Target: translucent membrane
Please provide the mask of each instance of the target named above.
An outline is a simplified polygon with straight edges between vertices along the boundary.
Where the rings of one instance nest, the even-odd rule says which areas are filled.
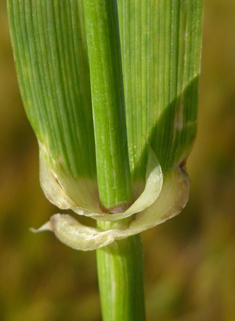
[[[144,191],[128,210],[123,213],[115,214],[107,214],[91,213],[84,209],[79,209],[71,205],[71,200],[67,197],[65,193],[59,193],[59,199],[54,199],[58,193],[54,194],[55,189],[61,187],[53,182],[51,189],[54,198],[50,200],[60,207],[73,209],[77,213],[86,215],[98,219],[103,219],[111,221],[116,221],[131,216],[132,218],[129,224],[124,226],[120,230],[119,223],[113,224],[112,229],[106,231],[102,231],[98,229],[85,226],[81,224],[74,218],[69,215],[54,214],[49,221],[37,230],[32,230],[38,232],[48,230],[53,231],[58,239],[65,244],[75,249],[87,251],[96,249],[110,244],[116,240],[124,238],[131,235],[137,234],[145,230],[155,226],[176,215],[181,212],[188,200],[189,190],[189,179],[186,171],[179,166],[163,179],[161,168],[150,148],[149,153],[149,158],[146,176],[146,185]]]

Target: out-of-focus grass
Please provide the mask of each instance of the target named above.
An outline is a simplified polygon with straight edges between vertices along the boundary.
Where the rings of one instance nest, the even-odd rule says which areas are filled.
[[[231,321],[235,319],[235,160],[235,4],[233,0],[205,0],[203,51],[198,136],[193,152],[188,161],[188,169],[191,179],[191,194],[188,206],[179,216],[156,228],[142,234],[144,250],[147,315],[149,321]],[[25,115],[18,90],[9,37],[5,0],[0,0],[0,320],[5,321],[74,321],[97,321],[101,319],[96,275],[95,252],[87,253],[77,252],[64,246],[49,233],[35,235],[29,232],[29,226],[38,227],[57,211],[44,197],[39,185],[38,172],[38,150],[36,140]]]

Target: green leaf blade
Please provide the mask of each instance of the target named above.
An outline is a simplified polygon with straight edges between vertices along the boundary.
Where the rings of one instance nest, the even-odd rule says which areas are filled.
[[[8,0],[9,18],[12,29],[12,40],[23,101],[28,117],[39,140],[39,144],[44,151],[51,166],[59,161],[61,167],[74,177],[90,177],[95,178],[96,173],[95,156],[95,151],[91,102],[89,71],[82,2],[73,0],[68,2],[59,0],[51,1],[33,1],[28,0],[20,1],[12,1]]]
[[[201,35],[202,9],[202,0],[153,1],[129,0],[125,2],[118,0],[122,55],[128,136],[129,155],[131,171],[133,180],[143,179],[145,171],[146,157],[146,144],[150,143],[156,154],[165,173],[181,162],[187,157],[192,146],[196,131],[198,92],[198,80],[200,69]]]

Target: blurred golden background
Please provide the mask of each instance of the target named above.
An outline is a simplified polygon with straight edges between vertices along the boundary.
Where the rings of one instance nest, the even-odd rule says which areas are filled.
[[[156,228],[142,233],[144,252],[147,321],[235,321],[235,123],[235,0],[205,0],[201,83],[200,90],[199,120],[197,141],[188,162],[188,169],[191,179],[191,191],[190,200],[185,210],[177,217]],[[18,88],[10,43],[5,0],[0,0],[0,321],[101,321],[101,316],[97,281],[95,252],[77,252],[60,243],[52,233],[33,234],[29,232],[29,227],[39,227],[53,214],[59,211],[46,200],[39,185],[38,172],[38,149],[36,139],[25,115]]]

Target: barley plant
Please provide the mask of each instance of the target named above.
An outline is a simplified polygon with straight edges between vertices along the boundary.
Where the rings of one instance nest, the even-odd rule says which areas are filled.
[[[7,0],[12,43],[21,94],[27,115],[38,140],[40,159],[40,182],[46,197],[61,210],[69,209],[78,215],[56,214],[36,232],[51,230],[59,240],[74,249],[83,251],[96,250],[99,283],[103,320],[109,321],[145,320],[142,251],[140,233],[159,224],[181,212],[189,198],[189,179],[185,168],[186,160],[191,150],[195,138],[197,123],[198,90],[200,67],[202,11],[202,0],[11,0]],[[79,223],[79,215],[86,215],[97,222],[96,228]]]

